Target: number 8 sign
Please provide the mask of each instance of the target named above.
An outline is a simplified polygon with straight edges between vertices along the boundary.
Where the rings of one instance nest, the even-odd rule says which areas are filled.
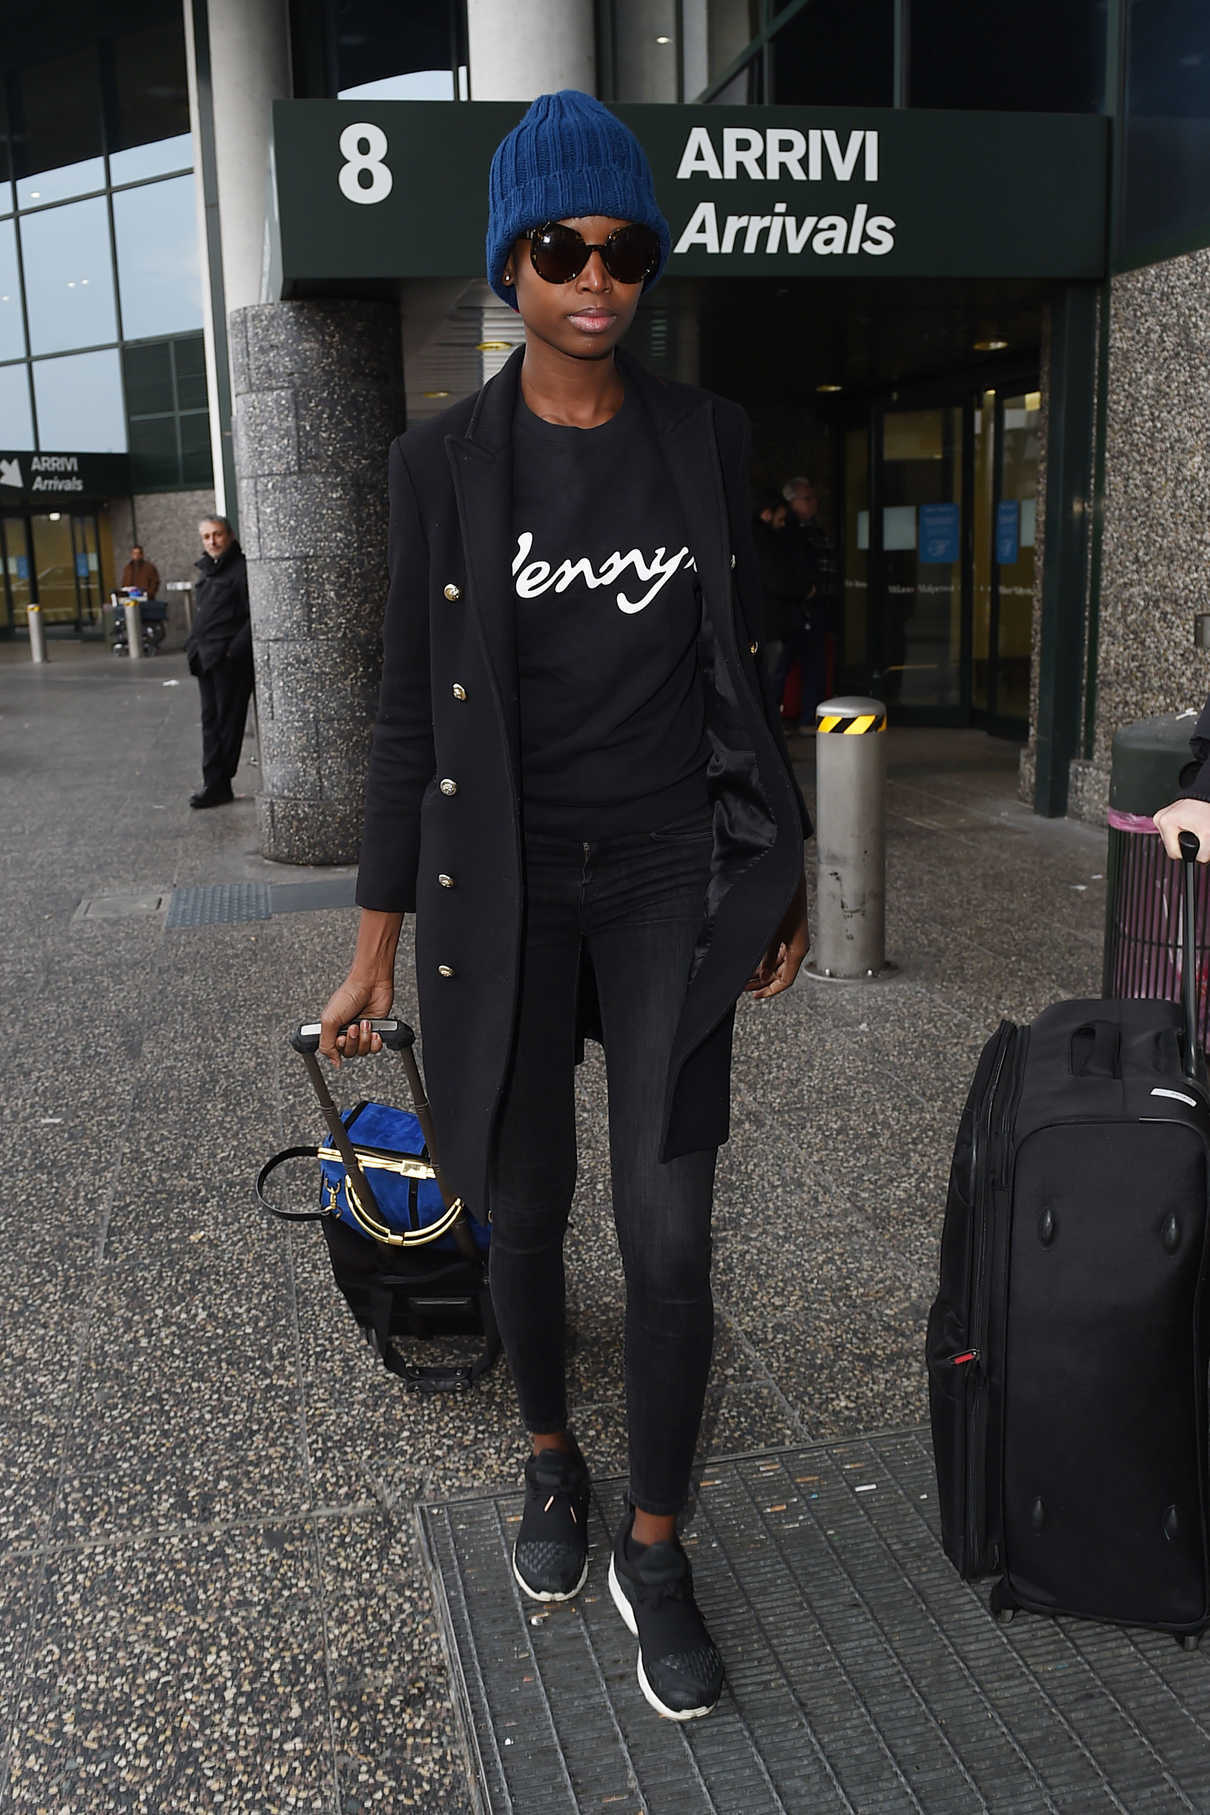
[[[384,161],[389,146],[385,132],[377,124],[363,122],[347,125],[340,134],[339,147],[346,161],[339,170],[339,188],[347,200],[360,204],[378,203],[388,198],[393,186],[393,174]]]

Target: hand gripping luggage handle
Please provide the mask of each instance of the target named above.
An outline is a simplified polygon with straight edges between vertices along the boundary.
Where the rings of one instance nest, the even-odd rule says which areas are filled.
[[[1197,960],[1195,932],[1196,928],[1196,864],[1201,844],[1196,834],[1181,830],[1179,840],[1182,863],[1183,901],[1182,930],[1182,1000],[1184,1019],[1183,1063],[1186,1075],[1193,1082],[1202,1083],[1205,1079],[1205,1060],[1199,1049],[1197,1023],[1198,1015]]]
[[[413,1110],[421,1127],[435,1179],[445,1205],[452,1210],[457,1206],[461,1211],[449,1230],[465,1258],[478,1258],[465,1207],[449,1193],[438,1159],[431,1111],[414,1053],[415,1033],[407,1023],[391,1018],[371,1021],[371,1031],[379,1033],[385,1046],[400,1053],[407,1076]],[[328,1130],[361,1203],[381,1226],[384,1222],[341,1117],[329,1091],[317,1058],[322,1024],[313,1022],[299,1025],[290,1042],[302,1057]],[[346,1032],[351,1022],[337,1032]]]
[[[392,1017],[387,1019],[375,1019],[370,1022],[371,1032],[379,1034],[385,1046],[393,1050],[403,1051],[414,1046],[416,1034],[409,1025]],[[322,1028],[320,1022],[301,1024],[291,1038],[291,1045],[301,1054],[318,1052]],[[361,1026],[360,1021],[349,1023],[337,1030],[339,1034],[346,1033],[352,1026]]]

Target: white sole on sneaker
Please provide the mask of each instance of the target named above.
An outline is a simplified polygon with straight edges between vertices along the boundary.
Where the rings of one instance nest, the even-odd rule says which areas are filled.
[[[637,1678],[642,1694],[661,1717],[680,1722],[703,1717],[711,1713],[718,1702],[687,1710],[674,1710],[667,1707],[658,1697],[647,1679],[640,1647],[637,1664]],[[613,1556],[611,1555],[608,1578],[610,1593],[619,1614],[632,1635],[638,1637],[637,1621],[630,1603],[618,1580]]]
[[[526,1582],[517,1565],[516,1556],[516,1547],[514,1546],[512,1557],[512,1568],[515,1579],[522,1590],[530,1599],[543,1603],[562,1602],[572,1599],[584,1587],[588,1572],[588,1561],[587,1556],[579,1579],[572,1588],[565,1592],[552,1592],[536,1590]]]

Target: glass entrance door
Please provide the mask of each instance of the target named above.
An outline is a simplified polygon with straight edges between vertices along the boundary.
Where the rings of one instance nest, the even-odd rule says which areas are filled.
[[[97,518],[91,514],[83,516],[73,516],[71,520],[73,554],[80,614],[83,621],[90,625],[96,625],[101,618],[100,567]]]
[[[31,568],[25,519],[21,516],[6,516],[0,523],[0,554],[3,558],[3,583],[0,587],[0,610],[3,614],[3,622],[0,626],[8,636],[17,630],[25,631],[27,624],[26,609],[32,598]]]
[[[1019,384],[999,392],[955,393],[933,407],[875,408],[865,427],[851,426],[843,436],[844,553],[842,686],[884,698],[898,724],[980,724],[1001,735],[1026,737],[1030,694],[1037,478],[1041,430],[1041,396]]]
[[[878,622],[874,627],[875,677],[880,695],[890,704],[941,721],[961,709],[963,624],[963,410],[957,407],[887,411],[882,418],[879,474],[881,550]]]
[[[56,512],[30,515],[29,526],[34,553],[34,567],[38,601],[42,608],[43,626],[68,624],[79,629],[81,620],[76,574],[75,551],[71,516]]]
[[[992,570],[992,608],[988,634],[991,646],[989,722],[995,729],[1029,720],[1036,529],[1037,478],[1041,447],[1041,395],[1034,391],[997,398],[997,473]]]

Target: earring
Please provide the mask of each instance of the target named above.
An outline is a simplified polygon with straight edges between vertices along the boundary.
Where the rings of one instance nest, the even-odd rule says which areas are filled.
[[[502,274],[502,282],[507,285],[511,285],[513,281],[511,274],[507,272]]]

